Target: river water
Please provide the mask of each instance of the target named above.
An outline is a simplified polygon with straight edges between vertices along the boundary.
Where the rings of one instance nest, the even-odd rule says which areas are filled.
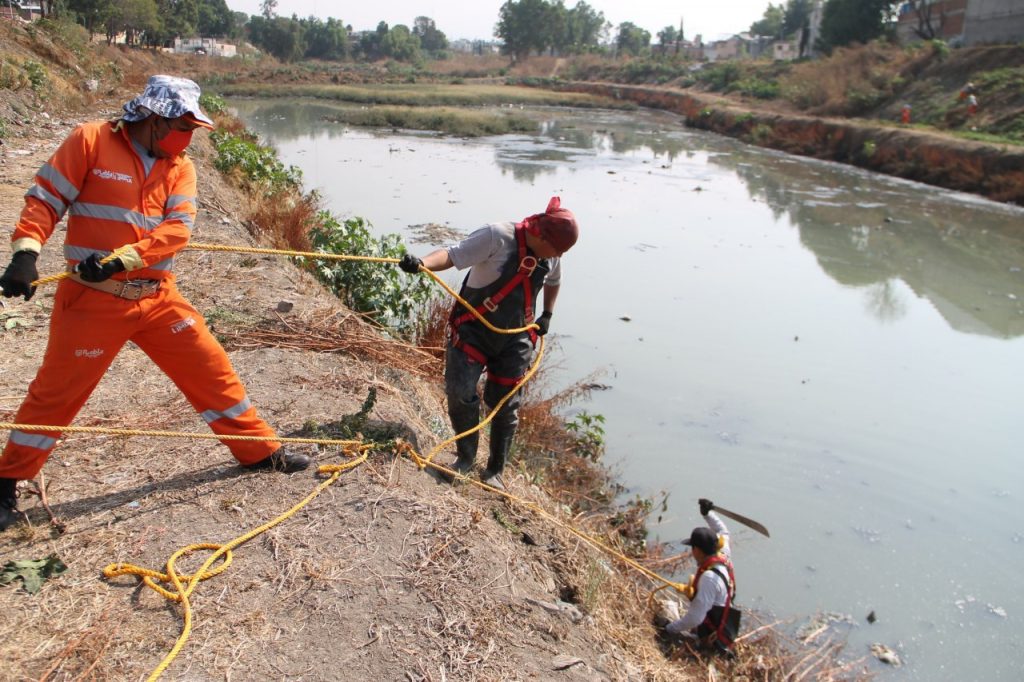
[[[611,387],[574,408],[606,416],[607,459],[633,495],[669,494],[669,510],[651,530],[661,540],[679,540],[699,523],[696,498],[706,497],[768,525],[770,540],[732,522],[740,604],[799,626],[817,612],[850,616],[831,636],[847,640],[846,661],[866,656],[865,669],[894,680],[1018,680],[1024,667],[1024,651],[1018,645],[1024,608],[1024,537],[1022,445],[1024,441],[1024,211],[965,195],[761,149],[684,127],[678,116],[657,112],[526,110],[543,121],[543,133],[467,140],[420,133],[352,129],[320,120],[331,106],[313,102],[232,101],[245,122],[304,172],[307,189],[320,188],[333,213],[370,219],[378,232],[401,232],[420,256],[437,245],[413,242],[415,226],[434,222],[466,233],[489,221],[516,220],[543,209],[550,195],[559,195],[581,222],[581,241],[564,259],[564,279],[550,336],[556,383],[568,384],[601,369],[598,381]],[[867,655],[873,641],[895,648],[906,664],[891,670]]]

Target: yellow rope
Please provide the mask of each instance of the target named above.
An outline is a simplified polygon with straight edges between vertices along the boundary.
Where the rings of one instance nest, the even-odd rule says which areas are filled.
[[[345,260],[397,264],[400,260],[396,258],[296,251],[291,250],[198,243],[191,243],[185,249],[267,255],[279,255],[320,260]],[[420,271],[427,274],[459,303],[472,313],[474,317],[492,332],[503,334],[516,334],[538,328],[536,324],[530,324],[523,327],[506,329],[497,327],[490,322],[469,303],[450,287],[433,271],[421,266]],[[68,277],[73,273],[66,271],[35,280],[30,286],[36,286],[58,281]],[[122,251],[132,247],[125,245],[99,261],[105,263],[117,258]]]
[[[190,635],[192,624],[192,610],[189,598],[198,584],[224,572],[233,560],[232,550],[293,516],[339,478],[343,472],[353,468],[365,461],[372,446],[349,440],[229,435],[206,433],[23,424],[0,422],[0,429],[29,431],[204,439],[227,441],[266,441],[340,446],[355,459],[344,464],[319,466],[319,473],[331,475],[302,500],[284,513],[225,544],[196,543],[177,550],[167,561],[165,573],[125,563],[113,563],[102,569],[106,578],[135,574],[150,588],[169,600],[182,602],[184,612],[183,628],[174,646],[148,678],[156,681],[180,652]],[[450,444],[479,430],[488,424],[511,397],[537,373],[545,348],[542,336],[536,359],[521,381],[499,401],[477,426],[440,442],[424,458],[406,443],[400,447],[420,469],[429,467],[504,497],[570,533],[594,548],[620,561],[653,581],[662,583],[648,598],[649,602],[658,591],[669,587],[686,596],[689,585],[666,579],[598,539],[561,520],[534,503],[433,462],[433,457]],[[189,245],[189,249],[324,259],[397,263],[399,259],[196,243]],[[504,334],[516,334],[538,328],[536,324],[512,329],[496,328],[435,273],[421,266],[421,271],[426,273],[491,331]],[[174,566],[178,559],[201,550],[213,550],[212,554],[194,574],[179,574]],[[35,280],[33,287],[69,277],[70,271]],[[119,256],[118,250],[99,261],[105,263]],[[174,592],[163,587],[159,583],[171,583]],[[219,566],[211,568],[219,560]]]
[[[189,598],[198,584],[224,571],[232,561],[232,550],[290,518],[308,504],[324,490],[337,481],[344,472],[357,466],[367,459],[370,445],[360,445],[361,454],[355,456],[350,452],[345,452],[355,458],[342,464],[319,466],[319,473],[331,473],[330,477],[322,482],[302,500],[277,517],[223,545],[208,543],[193,544],[178,550],[167,561],[165,574],[130,564],[122,563],[111,564],[103,569],[103,575],[108,578],[124,575],[136,575],[142,577],[144,583],[169,600],[182,602],[184,612],[184,622],[182,630],[174,646],[150,675],[148,681],[156,680],[166,669],[182,649],[190,635],[192,624],[192,610]],[[175,569],[176,559],[202,549],[215,550],[194,574],[179,575]],[[157,581],[171,583],[176,591],[172,592],[159,585]],[[222,563],[214,569],[209,569],[215,562],[222,559]]]

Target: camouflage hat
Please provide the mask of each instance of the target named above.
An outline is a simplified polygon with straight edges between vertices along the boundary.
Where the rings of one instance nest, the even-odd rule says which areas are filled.
[[[121,118],[128,122],[140,121],[152,114],[171,119],[187,116],[198,125],[212,129],[214,123],[199,107],[200,88],[193,80],[166,75],[153,75],[149,80],[142,94],[125,104],[123,108],[125,113]]]

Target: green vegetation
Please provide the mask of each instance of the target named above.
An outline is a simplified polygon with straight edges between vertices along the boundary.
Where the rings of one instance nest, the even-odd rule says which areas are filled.
[[[227,113],[227,105],[224,99],[216,94],[208,93],[203,93],[200,97],[199,103],[202,109],[208,114],[219,115]]]
[[[408,276],[393,264],[368,261],[324,261],[311,263],[311,269],[344,303],[357,312],[365,313],[380,324],[392,328],[405,338],[413,338],[418,330],[416,312],[428,305],[437,290],[426,276]],[[334,254],[399,259],[406,253],[399,234],[387,234],[377,238],[372,235],[367,220],[357,217],[341,221],[326,211],[319,211],[308,234],[315,251]]]
[[[374,107],[357,109],[339,109],[336,114],[325,116],[325,120],[359,126],[397,128],[439,131],[449,134],[470,137],[504,134],[515,132],[536,132],[539,124],[528,118],[508,113],[489,113],[481,111],[467,111],[450,108]]]
[[[301,182],[301,171],[295,166],[285,168],[272,148],[260,144],[252,133],[237,134],[228,132],[214,131],[210,136],[218,155],[214,163],[216,169],[226,173],[239,172],[244,182],[251,186],[259,186],[273,193],[288,188],[298,187]]]
[[[574,440],[574,449],[577,455],[596,463],[600,460],[605,450],[605,432],[604,428],[605,416],[598,414],[591,414],[585,411],[581,411],[570,421],[565,423],[565,428],[572,436]]]
[[[410,106],[490,106],[510,105],[596,107],[623,106],[608,99],[580,93],[558,92],[500,85],[463,85],[441,84],[377,85],[284,85],[265,83],[225,85],[217,85],[218,93],[227,96],[281,97],[308,97],[364,104],[376,104]]]

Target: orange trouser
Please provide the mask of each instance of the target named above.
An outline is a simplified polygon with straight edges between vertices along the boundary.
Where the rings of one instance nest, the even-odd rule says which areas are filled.
[[[217,435],[276,436],[273,430],[259,417],[246,396],[245,390],[222,347],[209,331],[202,316],[179,294],[173,283],[166,283],[155,295],[136,301],[129,301],[69,280],[62,280],[55,295],[48,343],[42,364],[15,418],[16,423],[65,426],[74,419],[124,344],[130,340],[139,346],[174,382]],[[0,458],[0,478],[31,479],[38,474],[60,436],[59,432],[13,431]],[[281,443],[272,441],[222,441],[241,464],[252,464],[274,452]],[[146,417],[139,414],[139,427],[144,428]]]

